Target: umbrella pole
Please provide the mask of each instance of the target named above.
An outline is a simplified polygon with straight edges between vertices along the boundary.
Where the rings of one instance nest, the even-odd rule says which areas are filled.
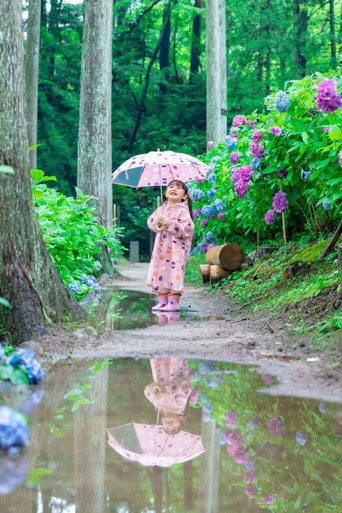
[[[163,200],[162,197],[163,193],[162,192],[161,175],[161,171],[159,167],[159,171],[160,187],[160,195],[161,201],[162,211],[163,216],[164,214]]]

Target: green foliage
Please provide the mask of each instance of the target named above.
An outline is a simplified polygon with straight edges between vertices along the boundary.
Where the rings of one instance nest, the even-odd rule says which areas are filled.
[[[24,365],[19,365],[15,367],[11,365],[6,363],[6,358],[10,356],[15,349],[9,345],[2,346],[0,343],[0,353],[1,351],[0,360],[0,380],[6,380],[10,381],[13,385],[17,386],[24,385],[28,385],[29,381],[28,372]]]
[[[282,229],[282,216],[275,211],[275,222],[271,227],[265,223],[265,215],[268,210],[272,210],[272,204],[275,194],[280,191],[286,193],[290,208],[285,211],[285,218],[288,234],[293,238],[302,231],[310,231],[316,238],[321,232],[328,233],[341,216],[342,208],[342,175],[338,155],[342,147],[339,138],[342,131],[342,108],[333,113],[326,114],[314,107],[317,93],[317,85],[324,77],[321,73],[316,73],[299,81],[291,81],[288,90],[290,106],[287,112],[279,113],[273,107],[274,95],[270,96],[267,103],[273,109],[265,114],[254,113],[247,117],[249,121],[233,129],[238,133],[237,144],[234,150],[228,150],[226,145],[221,144],[201,158],[211,165],[216,178],[216,183],[212,184],[207,181],[195,188],[205,191],[206,197],[194,205],[201,209],[208,203],[207,194],[212,187],[215,191],[215,199],[221,199],[226,205],[223,219],[210,219],[204,231],[211,231],[217,243],[225,241],[230,234],[248,235],[258,232],[265,238],[280,236]],[[244,198],[239,198],[235,191],[235,186],[231,180],[232,170],[251,165],[253,157],[251,152],[252,136],[257,131],[265,134],[259,143],[265,149],[262,157],[257,164],[258,168],[252,170],[249,188]],[[197,233],[203,234],[200,224],[206,216],[202,213],[196,221]],[[239,153],[239,159],[236,165],[231,164],[230,158],[233,151]],[[278,137],[269,130],[273,127],[280,127],[281,133]],[[323,209],[323,201],[331,206],[328,211]],[[285,169],[287,173],[286,178],[277,174]],[[335,78],[341,76],[330,73],[325,76]],[[323,132],[327,127],[329,132]]]
[[[113,255],[119,255],[124,251],[119,239],[121,230],[116,227],[112,230],[107,230],[98,224],[97,219],[94,214],[95,207],[89,204],[92,197],[83,195],[81,191],[76,188],[80,199],[65,196],[56,189],[47,187],[45,182],[57,179],[46,175],[40,170],[32,170],[31,173],[34,183],[32,190],[39,221],[47,248],[66,285],[76,283],[80,284],[80,289],[76,296],[79,300],[90,288],[83,282],[82,275],[95,275],[99,273],[101,267],[96,260],[100,252],[100,245],[107,245]]]

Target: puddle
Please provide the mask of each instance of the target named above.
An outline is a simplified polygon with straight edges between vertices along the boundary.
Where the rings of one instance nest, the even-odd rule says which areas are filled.
[[[95,314],[98,319],[114,330],[123,330],[141,328],[159,324],[171,324],[204,320],[219,320],[218,316],[208,316],[201,312],[196,311],[186,304],[182,308],[180,312],[153,312],[152,308],[157,302],[156,295],[137,291],[127,290],[111,290],[106,291],[101,297],[101,301],[96,306]]]
[[[188,360],[168,357],[150,360],[117,359],[110,362],[79,361],[55,365],[48,372],[42,389],[21,397],[17,405],[31,415],[30,430],[30,445],[23,454],[0,458],[0,512],[5,513],[136,513],[140,512],[209,513],[274,511],[278,513],[342,511],[342,405],[288,397],[275,397],[257,390],[272,387],[273,376],[259,374],[255,369],[231,363]]]

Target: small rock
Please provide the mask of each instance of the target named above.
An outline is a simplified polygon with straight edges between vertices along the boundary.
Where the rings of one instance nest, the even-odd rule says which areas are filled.
[[[101,286],[107,284],[110,278],[108,274],[106,273],[102,273],[97,279],[97,283]]]
[[[84,328],[80,328],[74,331],[73,335],[78,338],[82,338],[92,336],[97,336],[97,332],[95,328],[91,326],[85,326]]]
[[[249,265],[254,265],[256,261],[256,251],[253,251],[247,255],[245,259],[246,263]]]
[[[28,341],[21,344],[17,347],[28,349],[34,352],[36,358],[39,358],[39,354],[43,352],[44,350],[40,344],[39,342],[32,340],[33,341]]]

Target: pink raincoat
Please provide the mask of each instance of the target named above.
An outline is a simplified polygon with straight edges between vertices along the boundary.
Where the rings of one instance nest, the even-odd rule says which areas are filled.
[[[179,357],[161,357],[159,358],[150,359],[151,366],[154,383],[147,385],[144,391],[146,398],[158,409],[162,412],[168,411],[178,414],[184,414],[188,399],[191,393],[190,373],[186,359]],[[154,391],[156,384],[161,391],[157,395]]]
[[[162,207],[159,207],[149,218],[147,222],[149,228],[157,234],[155,241],[147,279],[147,285],[153,288],[154,292],[171,292],[183,294],[184,288],[184,279],[185,269],[189,256],[194,229],[194,225],[191,219],[187,203],[183,202],[173,205],[169,205],[166,201],[164,204],[164,216],[169,220],[169,226],[158,232],[155,226],[155,222],[158,216],[163,216]]]

